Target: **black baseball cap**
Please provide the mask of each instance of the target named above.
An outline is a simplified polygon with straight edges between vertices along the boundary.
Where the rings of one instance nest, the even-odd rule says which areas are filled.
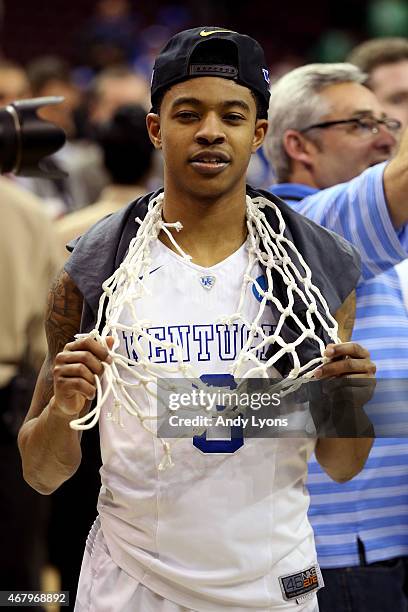
[[[154,66],[151,84],[151,100],[153,108],[165,91],[175,84],[192,78],[206,76],[215,76],[234,80],[239,84],[248,88],[256,94],[261,105],[262,116],[267,116],[270,95],[269,88],[269,76],[263,50],[257,41],[250,37],[230,30],[211,26],[203,26],[180,32],[171,38],[157,57]]]

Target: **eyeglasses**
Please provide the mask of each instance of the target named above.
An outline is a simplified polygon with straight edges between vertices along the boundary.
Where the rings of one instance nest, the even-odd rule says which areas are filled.
[[[380,119],[372,117],[363,117],[359,118],[355,118],[340,120],[328,121],[312,125],[299,131],[302,133],[312,129],[324,129],[339,125],[349,125],[357,135],[367,136],[376,135],[380,132],[380,126],[384,126],[387,130],[393,134],[397,134],[402,126],[401,122],[399,120],[390,118]]]

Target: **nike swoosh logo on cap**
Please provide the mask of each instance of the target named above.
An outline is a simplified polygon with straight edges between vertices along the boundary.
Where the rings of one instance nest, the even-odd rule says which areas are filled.
[[[205,37],[216,33],[223,32],[229,32],[233,33],[233,31],[225,29],[220,29],[218,30],[214,30],[210,31],[202,30],[199,34],[200,36]]]

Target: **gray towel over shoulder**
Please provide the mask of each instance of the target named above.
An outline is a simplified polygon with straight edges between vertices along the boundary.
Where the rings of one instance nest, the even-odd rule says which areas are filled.
[[[65,263],[65,269],[83,295],[84,303],[81,326],[81,332],[88,332],[95,326],[99,301],[102,291],[102,283],[113,274],[125,257],[130,242],[138,230],[139,226],[135,219],[145,217],[150,199],[157,196],[158,192],[148,194],[129,204],[119,211],[101,220],[92,227],[81,237],[68,245],[68,249],[72,251],[70,259]],[[333,315],[358,283],[360,276],[360,256],[354,247],[340,236],[320,226],[293,210],[275,195],[262,190],[254,190],[248,186],[247,192],[252,198],[261,197],[273,202],[278,206],[286,225],[285,236],[293,242],[312,271],[312,281],[320,290],[329,306],[330,311]],[[304,341],[298,350],[301,363],[305,363],[320,353],[317,343],[311,339]],[[282,328],[282,337],[286,343],[291,342],[299,335],[299,330],[292,318],[288,317]],[[279,274],[274,273],[274,292],[283,305],[287,304],[286,288]],[[290,371],[292,365],[290,356],[283,356],[275,365],[280,373],[284,376]],[[293,310],[301,320],[307,305],[296,295]],[[265,207],[265,214],[270,225],[277,233],[278,229],[278,219],[271,209]],[[330,340],[316,319],[316,333],[326,344]],[[273,354],[275,348],[271,345],[269,355]],[[276,306],[270,304],[276,317]],[[299,266],[299,262],[294,261],[295,265]]]

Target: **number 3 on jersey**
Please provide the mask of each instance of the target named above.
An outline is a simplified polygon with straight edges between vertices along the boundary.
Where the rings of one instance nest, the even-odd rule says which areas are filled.
[[[193,445],[198,449],[204,453],[233,453],[244,445],[243,430],[241,426],[233,426],[231,429],[231,435],[229,440],[221,439],[207,439],[207,432],[199,436],[193,436]],[[236,384],[233,376],[229,374],[204,374],[199,378],[206,384],[218,387],[226,387],[232,389],[236,388]],[[217,406],[217,410],[223,410],[225,406]]]

